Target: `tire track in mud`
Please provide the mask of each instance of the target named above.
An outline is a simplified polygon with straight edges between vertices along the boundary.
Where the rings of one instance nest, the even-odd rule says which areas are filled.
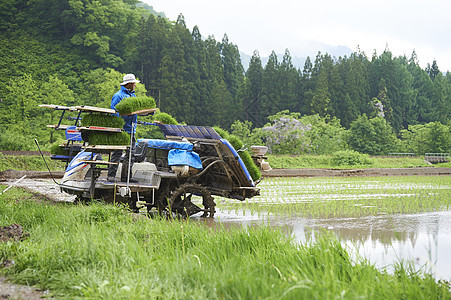
[[[16,179],[8,179],[0,182],[0,184],[8,186],[14,184],[14,187],[18,187],[23,188],[28,191],[34,194],[38,199],[43,197],[48,200],[54,202],[73,202],[76,196],[61,192],[59,186],[54,183],[52,179],[30,178],[26,178],[15,184]]]

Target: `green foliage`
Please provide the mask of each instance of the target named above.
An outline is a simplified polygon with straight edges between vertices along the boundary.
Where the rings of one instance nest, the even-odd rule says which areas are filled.
[[[96,68],[87,72],[80,78],[83,82],[83,86],[84,88],[83,92],[77,96],[81,98],[84,105],[89,105],[93,106],[109,108],[111,104],[111,99],[115,92],[119,89],[119,85],[122,81],[124,75],[116,70],[109,68]]]
[[[350,148],[358,152],[373,155],[378,155],[387,154],[395,151],[396,138],[392,131],[391,126],[387,123],[385,119],[381,117],[377,117],[370,119],[364,114],[351,124],[351,127],[346,135],[347,142]]]
[[[156,121],[158,121],[164,124],[174,125],[178,125],[179,124],[176,120],[175,118],[170,115],[166,113],[159,112],[155,114],[154,119]]]
[[[261,174],[260,170],[255,164],[250,154],[247,149],[244,149],[244,145],[242,141],[237,137],[231,134],[230,136],[229,134],[229,141],[235,149],[237,149],[239,155],[247,169],[253,180],[257,180],[261,178]]]
[[[0,148],[1,150],[10,151],[20,151],[35,150],[34,144],[35,146],[35,144],[32,138],[27,136],[19,135],[15,132],[12,130],[5,130],[7,131],[0,132]]]
[[[261,145],[263,144],[263,140],[264,134],[261,129],[262,128],[255,128],[251,130],[252,126],[252,122],[248,121],[240,122],[242,121],[236,120],[231,126],[231,133],[236,136],[243,141],[243,143],[247,145],[247,146],[256,145]]]
[[[427,144],[430,152],[439,153],[448,152],[451,148],[451,127],[444,125],[439,122],[433,122],[430,126],[429,139],[428,137]]]
[[[407,130],[401,130],[401,147],[407,151],[419,155],[423,155],[426,153],[450,153],[451,149],[451,127],[448,125],[444,125],[439,122],[433,122],[423,125],[410,125]]]
[[[313,115],[309,116],[304,116],[299,119],[301,123],[307,124],[311,124],[311,129],[305,133],[310,140],[311,146],[311,152],[315,154],[331,154],[337,151],[341,150],[346,149],[347,145],[345,139],[346,130],[341,126],[340,121],[335,117],[330,118],[328,117],[322,117],[318,115]]]
[[[137,136],[141,138],[161,139],[165,139],[164,135],[158,126],[138,126],[137,131]],[[180,124],[172,116],[166,113],[162,113],[158,108],[157,111],[152,115],[141,118],[148,122],[153,122],[157,121],[165,124],[176,125]]]
[[[0,171],[11,169],[16,170],[27,170],[44,171],[48,171],[45,163],[40,155],[5,155],[0,152]],[[45,159],[51,170],[64,170],[64,164],[60,161],[55,160]]]
[[[158,127],[154,126],[138,126],[136,136],[140,138],[153,139],[165,139],[165,137],[163,133]]]
[[[333,154],[331,161],[332,165],[335,166],[347,166],[368,165],[372,165],[373,161],[370,159],[368,154],[362,154],[356,151],[352,150],[343,150],[337,152]]]
[[[130,114],[130,113],[145,109],[151,109],[156,107],[155,100],[151,97],[128,97],[123,99],[116,105],[116,109],[121,115]]]
[[[84,114],[81,121],[82,126],[88,127],[90,126],[105,127],[118,128],[122,128],[124,125],[124,121],[122,118],[115,116],[107,114],[99,113],[90,113],[88,114]]]

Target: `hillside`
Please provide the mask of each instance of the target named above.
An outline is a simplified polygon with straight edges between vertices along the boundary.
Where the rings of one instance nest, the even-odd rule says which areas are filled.
[[[336,119],[346,130],[363,115],[372,117],[380,113],[398,137],[403,129],[432,122],[446,124],[451,118],[451,75],[441,73],[435,62],[424,71],[418,64],[414,53],[409,57],[394,57],[389,50],[369,58],[363,53],[356,52],[337,57],[324,52],[300,62],[287,51],[281,56],[274,53],[266,59],[255,53],[250,57],[248,66],[245,71],[239,49],[226,35],[219,42],[212,37],[203,38],[200,27],[187,28],[182,14],[175,20],[167,20],[163,13],[154,12],[153,8],[136,0],[74,1],[15,0],[4,4],[1,11],[0,71],[3,77],[0,83],[0,128],[0,146],[12,150],[26,150],[32,146],[34,137],[46,146],[60,138],[62,134],[48,131],[45,125],[54,121],[55,115],[36,108],[39,103],[50,103],[64,105],[82,104],[107,107],[124,73],[134,73],[141,81],[137,88],[137,94],[146,94],[158,98],[159,108],[181,122],[189,124],[219,126],[228,130],[235,121],[250,121],[252,128],[262,128],[269,122],[267,118],[285,110],[304,116],[317,115],[328,120]]]

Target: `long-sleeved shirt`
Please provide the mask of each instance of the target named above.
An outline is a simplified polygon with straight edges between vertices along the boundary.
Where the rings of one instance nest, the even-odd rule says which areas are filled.
[[[111,108],[114,109],[119,102],[125,98],[132,97],[136,97],[135,93],[134,91],[130,91],[126,88],[123,86],[121,86],[120,90],[113,95],[111,102]],[[133,128],[133,133],[137,132],[136,131],[137,115],[128,115],[124,116],[120,116],[124,119],[125,123],[123,127],[123,128],[127,133],[131,133],[132,131],[132,124],[135,124]],[[118,112],[116,115],[119,116]]]

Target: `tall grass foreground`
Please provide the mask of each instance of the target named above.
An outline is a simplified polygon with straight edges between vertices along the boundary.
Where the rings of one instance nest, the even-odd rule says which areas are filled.
[[[420,299],[450,298],[449,286],[444,282],[436,282],[431,276],[415,272],[406,265],[400,264],[393,274],[378,270],[365,260],[352,261],[348,251],[333,237],[326,235],[314,241],[298,246],[281,232],[264,226],[229,229],[211,229],[197,222],[185,221],[173,221],[134,217],[123,208],[97,203],[87,206],[52,204],[45,201],[36,201],[33,196],[18,189],[12,189],[0,196],[0,225],[20,224],[30,236],[25,241],[0,243],[0,261],[15,261],[11,267],[0,268],[0,272],[18,283],[38,286],[42,289],[49,289],[54,297],[90,299],[283,299],[379,298],[392,299],[400,298]]]

